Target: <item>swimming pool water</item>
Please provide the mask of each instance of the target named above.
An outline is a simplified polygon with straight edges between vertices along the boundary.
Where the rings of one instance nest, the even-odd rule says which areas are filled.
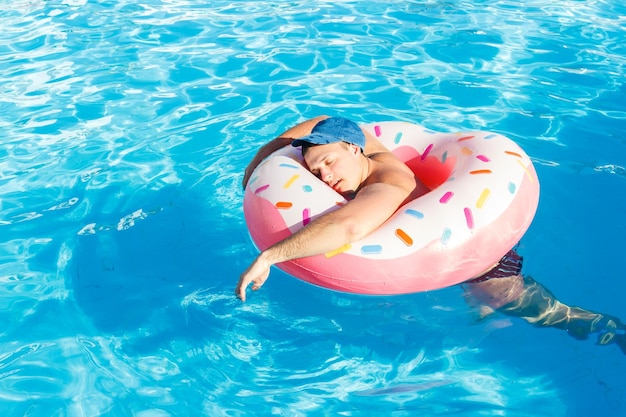
[[[626,358],[615,345],[602,347],[498,314],[480,320],[458,287],[396,297],[363,297],[311,287],[276,270],[263,288],[242,305],[232,294],[239,275],[256,254],[243,221],[241,181],[245,167],[260,145],[299,121],[321,114],[347,116],[359,122],[406,119],[439,131],[488,130],[503,133],[518,142],[534,160],[543,188],[537,217],[520,245],[525,270],[567,303],[625,318],[622,256],[626,209],[626,84],[626,6],[617,1],[385,1],[162,1],[0,0],[0,28],[0,412],[7,416],[228,416],[251,415],[315,416],[446,415],[471,416],[626,416]]]

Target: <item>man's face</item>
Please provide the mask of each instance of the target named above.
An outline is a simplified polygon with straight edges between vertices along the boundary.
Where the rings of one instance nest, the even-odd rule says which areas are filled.
[[[343,142],[332,143],[332,144],[313,146],[308,148],[304,155],[304,159],[310,171],[340,194],[345,195],[354,193],[360,185],[361,181],[361,169],[358,157],[360,153],[360,149],[354,145]]]

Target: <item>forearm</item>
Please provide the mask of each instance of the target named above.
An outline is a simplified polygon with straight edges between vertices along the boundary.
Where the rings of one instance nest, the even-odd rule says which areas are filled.
[[[302,258],[327,253],[335,250],[358,239],[350,222],[342,221],[331,215],[334,213],[330,213],[310,223],[305,227],[289,237],[275,244],[264,251],[260,256],[263,260],[271,265],[287,261],[298,258]]]
[[[306,135],[310,133],[314,126],[321,120],[325,119],[328,116],[320,116],[301,123],[289,129],[260,148],[255,155],[247,167],[244,174],[243,185],[245,187],[254,169],[266,158],[274,152],[290,144],[293,140]]]
[[[266,250],[262,258],[272,264],[288,261],[293,259],[328,253],[365,237],[382,225],[396,210],[411,192],[408,187],[400,187],[396,185],[372,184],[362,189],[357,196],[338,209],[318,217],[306,226],[282,241],[277,243]],[[410,183],[414,185],[414,179]]]
[[[281,135],[261,147],[257,152],[251,161],[248,167],[252,167],[252,169],[259,165],[263,160],[274,152],[290,144],[294,139],[294,138],[283,135]]]

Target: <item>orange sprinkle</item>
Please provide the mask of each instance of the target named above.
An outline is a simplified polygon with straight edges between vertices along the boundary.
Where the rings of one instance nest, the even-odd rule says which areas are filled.
[[[488,174],[492,173],[492,171],[488,169],[485,169],[481,170],[477,170],[471,171],[468,173],[472,175],[479,174]]]
[[[395,233],[397,237],[401,240],[408,246],[412,246],[413,242],[413,239],[405,232],[401,229],[396,229]]]
[[[474,153],[470,148],[464,147],[461,150],[461,152],[465,155],[472,155]]]
[[[476,136],[466,136],[459,138],[458,141],[459,142],[467,140],[469,140],[475,137]]]
[[[348,250],[351,248],[351,244],[348,243],[332,251],[325,253],[325,257],[328,258],[335,256]]]
[[[511,151],[505,151],[505,155],[506,154],[518,157],[518,158],[522,158],[522,156],[518,153]]]
[[[294,205],[290,202],[278,201],[275,205],[276,208],[281,209],[288,209],[292,207]]]
[[[301,176],[299,174],[295,174],[284,184],[283,188],[287,189],[288,188]]]

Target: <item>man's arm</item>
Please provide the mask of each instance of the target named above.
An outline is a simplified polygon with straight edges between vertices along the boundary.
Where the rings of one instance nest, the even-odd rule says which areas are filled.
[[[267,157],[274,152],[290,144],[293,140],[304,136],[310,134],[313,128],[320,121],[327,118],[329,116],[318,116],[318,117],[304,121],[286,131],[260,148],[245,170],[242,185],[245,188],[254,169]]]
[[[236,290],[236,294],[243,302],[246,298],[246,288],[252,282],[252,290],[258,290],[267,279],[272,265],[294,259],[327,253],[347,244],[363,238],[384,223],[406,199],[413,189],[407,186],[407,182],[401,180],[397,182],[404,185],[395,185],[393,181],[368,185],[361,189],[355,198],[339,209],[319,217],[297,232],[284,240],[279,242],[262,252],[251,265],[240,277]]]

